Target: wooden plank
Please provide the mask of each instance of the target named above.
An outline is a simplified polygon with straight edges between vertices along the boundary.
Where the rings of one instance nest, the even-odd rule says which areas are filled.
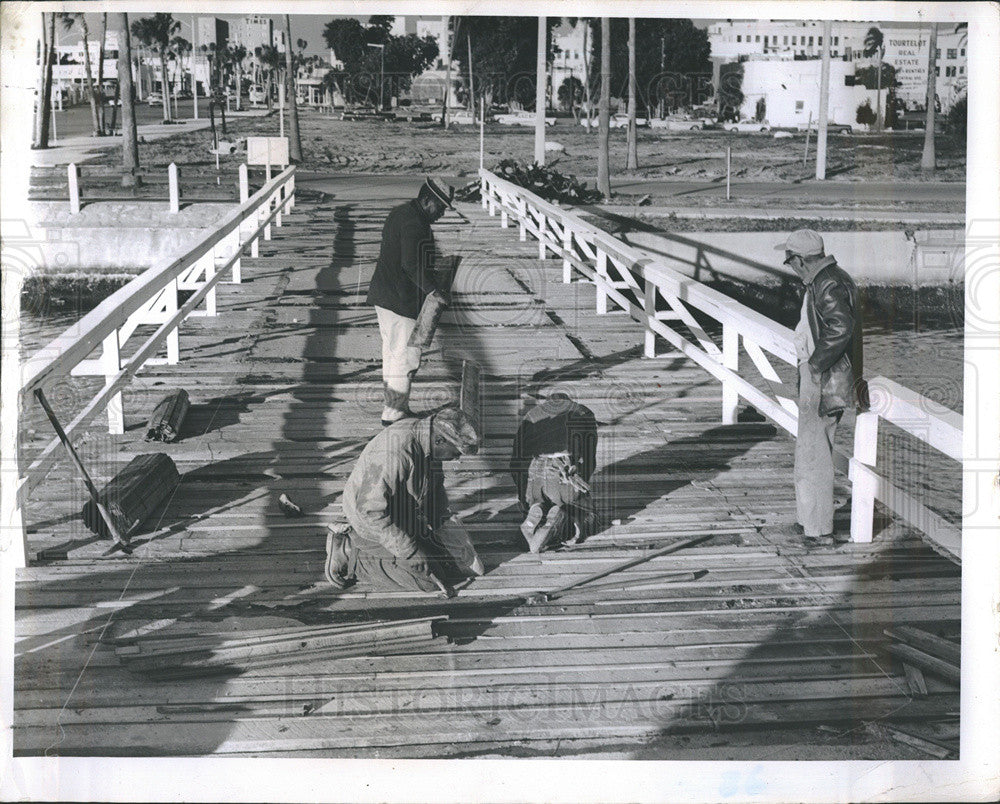
[[[892,643],[887,646],[889,652],[916,667],[957,684],[961,681],[961,672],[959,667],[904,644]]]
[[[958,666],[961,661],[961,649],[960,645],[913,626],[900,626],[892,629],[885,629],[884,634],[891,639],[896,639],[949,663]]]

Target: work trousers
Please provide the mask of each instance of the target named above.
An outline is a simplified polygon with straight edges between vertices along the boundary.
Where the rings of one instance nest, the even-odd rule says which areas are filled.
[[[795,447],[794,478],[797,518],[808,538],[833,534],[834,492],[833,440],[842,412],[821,416],[819,410],[821,397],[820,378],[813,375],[807,362],[799,364],[798,430]]]
[[[589,535],[595,524],[596,516],[591,493],[578,490],[565,476],[571,465],[568,457],[558,456],[536,456],[530,463],[525,494],[525,500],[529,509],[535,505],[539,505],[545,515],[552,506],[562,506],[570,518],[566,523],[571,529],[568,533],[556,534],[554,540],[562,540],[567,537],[573,538],[572,526],[575,522],[584,538]]]
[[[356,576],[359,585],[382,591],[436,591],[438,587],[416,562],[396,557],[382,545],[366,539],[359,539],[352,532],[348,552],[348,564],[347,577]],[[419,545],[428,558],[427,567],[434,575],[445,583],[456,583],[471,575],[469,568],[477,557],[465,527],[455,519],[448,519],[439,526],[433,538],[419,541]]]
[[[399,315],[387,309],[375,305],[382,345],[382,368],[385,401],[382,419],[388,421],[396,421],[408,412],[408,403],[412,379],[421,364],[421,348],[406,345],[416,325],[416,320]]]

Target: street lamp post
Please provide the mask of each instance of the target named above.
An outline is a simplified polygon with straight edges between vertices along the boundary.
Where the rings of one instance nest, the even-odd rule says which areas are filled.
[[[379,112],[383,111],[383,99],[384,77],[384,55],[385,45],[370,43],[366,45],[371,48],[376,48],[380,49],[380,74],[379,97]]]

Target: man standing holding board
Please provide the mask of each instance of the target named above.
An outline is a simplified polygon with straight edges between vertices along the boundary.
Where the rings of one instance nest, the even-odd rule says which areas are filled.
[[[408,343],[416,325],[422,304],[427,296],[435,293],[445,305],[449,300],[449,289],[434,279],[435,247],[431,224],[439,219],[452,205],[454,189],[427,178],[414,199],[394,208],[390,213],[383,227],[380,252],[366,301],[376,309],[382,344],[384,402],[381,423],[386,426],[411,415],[408,404],[411,382],[421,363],[421,348]]]
[[[784,264],[790,267],[806,286],[799,322],[795,332],[799,380],[798,425],[795,450],[794,479],[798,522],[802,527],[808,544],[829,544],[833,542],[834,484],[833,446],[835,430],[846,408],[855,404],[860,411],[868,408],[868,388],[862,377],[863,361],[861,314],[856,286],[850,276],[838,266],[834,257],[825,255],[824,241],[815,231],[804,229],[792,232],[788,240],[774,247],[785,252]]]

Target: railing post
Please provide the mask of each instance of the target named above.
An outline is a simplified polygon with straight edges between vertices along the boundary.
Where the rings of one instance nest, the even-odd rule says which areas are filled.
[[[596,313],[602,315],[607,314],[608,310],[608,297],[605,284],[608,280],[607,254],[599,246],[595,244],[596,254],[596,266],[597,280],[595,281],[596,293]]]
[[[249,198],[248,168],[246,164],[240,164],[239,169],[239,199],[241,204],[245,203]]]
[[[76,163],[70,163],[67,167],[69,194],[70,213],[74,215],[79,214],[80,209],[79,172]]]
[[[540,213],[538,224],[538,258],[542,260],[546,259],[546,239],[548,225],[547,222],[547,218],[543,212]]]
[[[110,384],[121,369],[119,343],[119,332],[117,328],[104,339],[101,360],[106,382],[106,384]],[[107,407],[109,430],[109,434],[119,435],[124,433],[123,403],[120,391],[109,400]]]
[[[644,325],[645,332],[644,349],[644,357],[649,358],[656,358],[655,343],[656,335],[651,326],[652,321],[656,320],[656,287],[650,279],[644,279],[643,307],[645,316]]]
[[[212,280],[216,273],[216,262],[219,249],[218,245],[213,248],[212,253],[205,256],[205,273],[204,280],[206,283]],[[206,295],[205,301],[206,305],[206,315],[213,317],[217,315],[216,294],[217,287],[213,285]]]
[[[487,201],[489,190],[487,181],[485,177],[481,177],[481,184],[480,188],[481,198],[481,204],[483,209],[487,208],[488,201]]]
[[[272,210],[273,202],[274,200],[272,195],[263,206],[263,213],[265,217],[269,217]],[[271,224],[269,221],[264,228],[264,240],[271,241]]]
[[[723,365],[734,372],[738,372],[739,358],[739,333],[734,324],[727,322],[723,322]],[[722,424],[727,425],[735,424],[737,420],[737,414],[739,399],[738,391],[732,382],[723,381],[722,394]]]
[[[295,183],[294,172],[289,178],[286,183],[288,190],[288,209],[289,213],[295,205]]]
[[[872,411],[857,414],[855,426],[853,455],[851,459],[852,500],[851,513],[851,541],[856,542],[867,543],[872,541],[873,535],[874,506],[877,483],[877,477],[873,474],[877,458],[878,413]],[[873,473],[856,470],[857,465],[869,467]]]
[[[488,198],[488,210],[491,217],[496,215],[496,204],[494,199],[491,194]]]
[[[171,163],[168,168],[168,173],[170,213],[175,214],[179,213],[179,194],[178,169],[175,163]]]
[[[285,189],[284,185],[283,185],[276,189],[275,199],[277,212],[275,219],[275,225],[280,228],[282,225],[282,217],[284,209]]]
[[[242,236],[243,222],[241,222],[231,235],[226,239],[228,247],[231,249],[230,254],[241,254],[243,246]],[[242,278],[241,256],[237,256],[232,265],[232,274],[231,281],[235,284],[241,284]]]
[[[166,341],[167,351],[167,363],[170,365],[176,365],[179,361],[179,325],[168,333]],[[178,310],[178,280],[175,278],[165,290],[166,298],[166,316],[169,320]]]
[[[525,224],[527,214],[526,211],[526,203],[523,198],[519,197],[517,200],[519,225],[519,240],[522,242],[526,242],[527,236],[527,230]]]
[[[508,228],[509,224],[508,217],[508,213],[505,207],[501,207],[501,228]]]
[[[563,249],[563,283],[570,283],[572,280],[572,265],[569,258],[573,247],[573,232],[569,225],[568,220],[564,218],[563,223],[562,243]]]

